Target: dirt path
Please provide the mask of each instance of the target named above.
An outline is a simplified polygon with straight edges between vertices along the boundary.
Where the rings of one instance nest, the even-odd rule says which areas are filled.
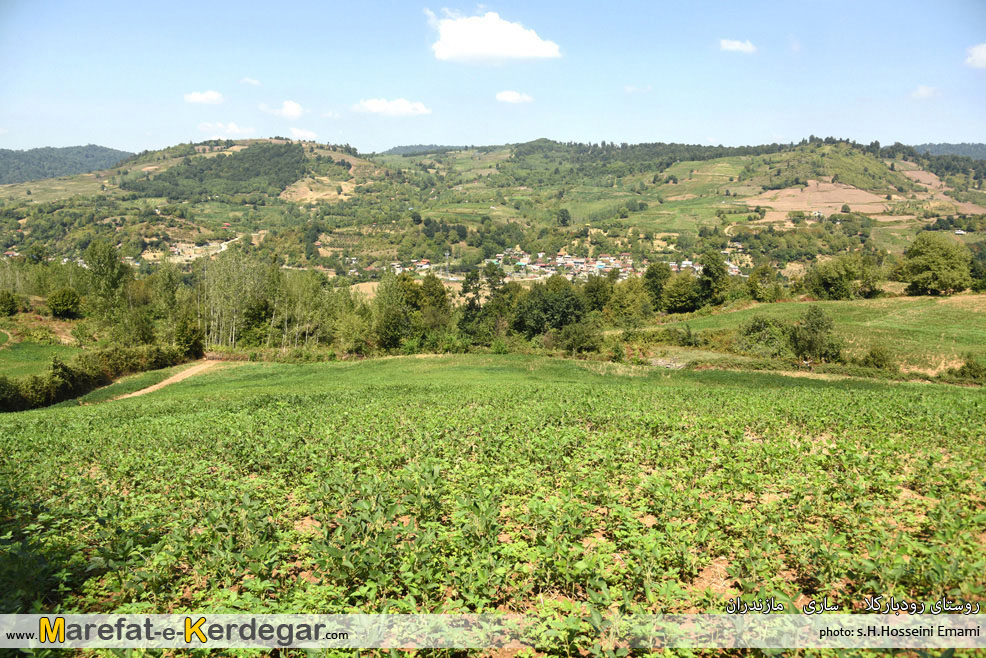
[[[0,344],[0,349],[2,349],[13,343],[13,335],[8,331],[0,328],[0,333],[7,335],[7,340],[2,344]]]
[[[158,383],[140,390],[120,396],[114,399],[123,399],[142,395],[156,391],[166,386],[179,382],[188,378],[200,374],[221,362],[217,360],[204,360],[199,363],[168,378]]]

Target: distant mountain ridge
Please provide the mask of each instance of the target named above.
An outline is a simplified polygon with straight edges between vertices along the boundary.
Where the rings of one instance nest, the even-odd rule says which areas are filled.
[[[920,153],[926,153],[932,155],[954,155],[968,157],[981,160],[986,160],[986,144],[982,143],[966,143],[930,143],[914,145],[913,148]]]
[[[410,145],[396,146],[378,154],[381,155],[417,155],[431,153],[436,153],[448,151],[461,150],[468,148],[467,146],[441,145],[431,144],[420,144],[416,145]]]
[[[0,184],[19,183],[42,179],[83,173],[112,167],[124,159],[132,156],[133,153],[96,145],[90,144],[85,146],[60,147],[44,147],[21,151],[5,149],[0,149]]]

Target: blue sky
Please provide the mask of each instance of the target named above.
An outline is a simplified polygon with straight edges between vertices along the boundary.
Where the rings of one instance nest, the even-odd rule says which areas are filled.
[[[411,143],[493,144],[547,137],[560,140],[745,144],[797,140],[810,134],[846,137],[865,142],[986,141],[986,4],[983,0],[735,2],[499,2],[483,5],[435,5],[400,2],[80,2],[0,0],[0,148],[19,148],[95,143],[133,151],[216,137],[297,136],[353,145],[365,152]]]

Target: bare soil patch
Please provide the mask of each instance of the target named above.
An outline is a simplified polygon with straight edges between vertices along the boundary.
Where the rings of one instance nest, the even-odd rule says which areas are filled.
[[[296,202],[308,202],[322,200],[334,201],[339,200],[346,200],[352,196],[356,183],[352,181],[334,181],[326,177],[318,177],[314,180],[306,179],[297,181],[289,186],[281,193],[280,198]],[[341,194],[337,191],[339,187],[343,188]]]
[[[830,214],[839,211],[843,204],[849,204],[853,211],[868,213],[884,213],[887,209],[885,199],[872,193],[845,184],[811,180],[805,187],[792,187],[779,190],[771,190],[745,200],[747,206],[769,206],[773,211],[786,212],[802,210],[809,212],[816,211]]]
[[[696,579],[692,584],[694,590],[703,591],[708,589],[718,596],[724,596],[729,593],[733,592],[732,582],[727,573],[727,568],[729,564],[729,560],[725,557],[720,557],[715,559],[701,571]]]

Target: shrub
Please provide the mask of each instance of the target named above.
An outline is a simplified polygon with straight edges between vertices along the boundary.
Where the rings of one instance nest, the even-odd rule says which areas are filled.
[[[768,358],[777,358],[791,355],[788,337],[789,327],[779,321],[758,314],[753,316],[739,327],[739,337],[735,343],[735,349],[743,353]]]
[[[81,300],[77,292],[73,288],[66,287],[60,289],[48,296],[47,300],[47,304],[53,316],[60,318],[73,318],[78,316]]]
[[[899,369],[894,356],[891,351],[884,346],[877,345],[872,347],[869,351],[860,361],[860,365],[867,367],[876,368],[895,372]]]
[[[801,360],[841,361],[841,347],[833,335],[834,323],[819,306],[811,305],[804,313],[800,322],[789,329],[789,341],[792,351]]]
[[[84,320],[74,324],[71,331],[72,336],[80,347],[83,347],[92,343],[95,341],[95,334],[91,325]]]
[[[12,292],[8,290],[0,290],[0,317],[5,317],[14,315],[18,310],[18,300]]]
[[[17,383],[4,376],[0,376],[0,410],[7,411],[16,411],[23,408],[23,398],[21,397],[19,387]]]
[[[560,333],[559,341],[563,349],[574,355],[579,353],[599,351],[600,345],[600,337],[598,331],[592,326],[585,322],[580,322],[565,326]]]
[[[137,347],[114,347],[84,352],[77,355],[68,364],[54,356],[46,374],[30,376],[18,382],[0,376],[0,409],[8,412],[45,406],[81,395],[122,375],[163,368],[182,362],[185,356],[176,348],[146,345]]]
[[[897,276],[909,284],[907,290],[910,295],[947,295],[959,292],[969,287],[972,283],[970,272],[971,255],[968,248],[946,236],[923,231],[906,250]]]
[[[176,323],[174,335],[174,344],[187,358],[194,359],[202,358],[204,351],[204,334],[201,328],[187,317],[183,315]]]
[[[986,365],[970,352],[965,358],[965,362],[960,368],[953,368],[948,371],[950,375],[963,379],[986,382]]]

